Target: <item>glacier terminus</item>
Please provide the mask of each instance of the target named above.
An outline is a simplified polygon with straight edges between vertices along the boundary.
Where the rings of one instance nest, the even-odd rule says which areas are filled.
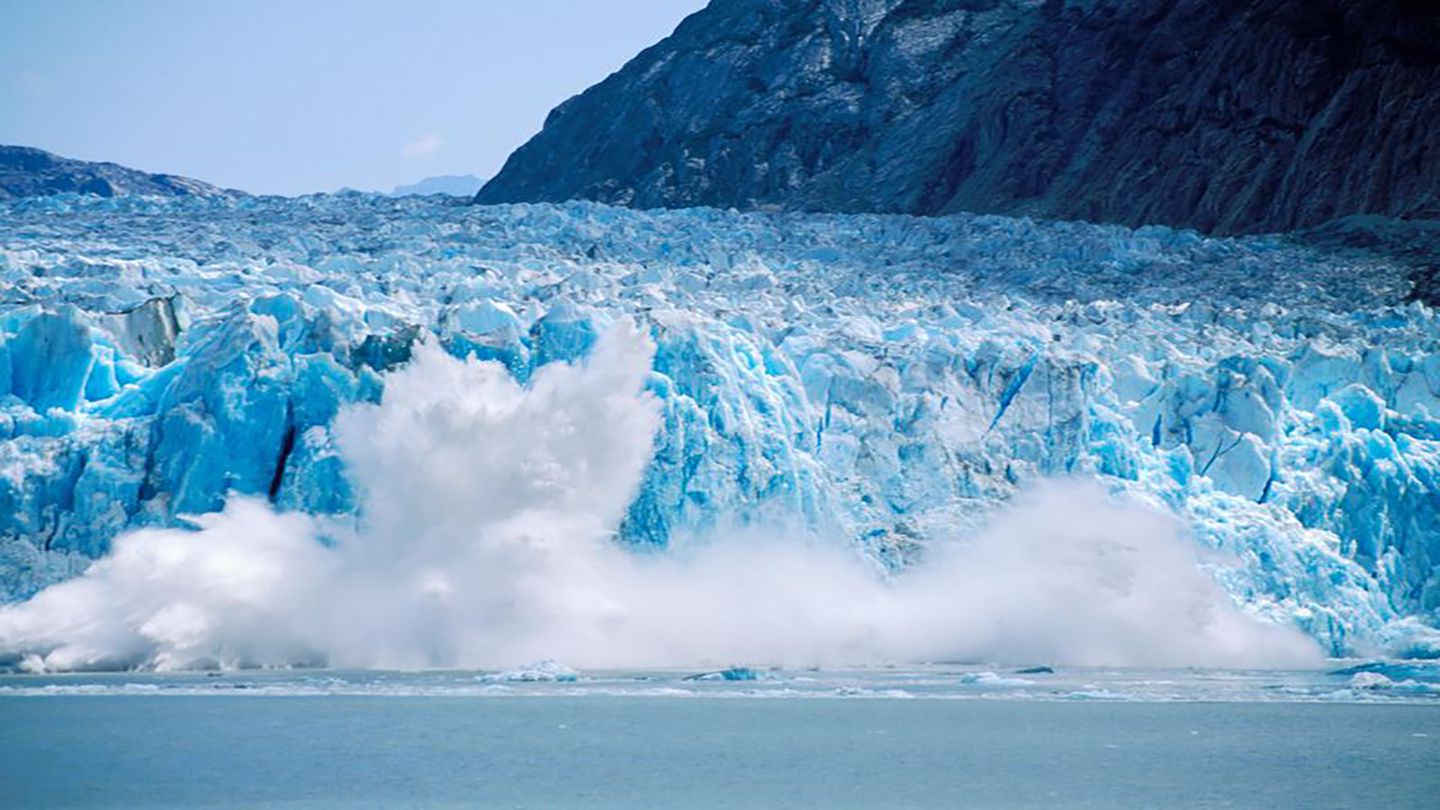
[[[343,527],[385,518],[356,481],[336,426],[358,407],[387,408],[394,377],[439,352],[516,401],[515,430],[530,430],[525,401],[556,367],[584,368],[611,332],[630,324],[645,345],[637,387],[654,429],[634,461],[636,485],[586,527],[629,556],[651,560],[738,534],[807,533],[860,560],[882,581],[925,563],[937,547],[980,533],[1015,500],[1050,479],[1090,479],[1107,495],[1173,517],[1206,573],[1244,614],[1309,635],[1326,655],[1440,656],[1440,313],[1412,295],[1405,269],[1373,254],[1318,249],[1285,236],[1207,237],[1192,231],[959,214],[944,217],[630,210],[590,202],[472,206],[454,199],[345,194],[299,197],[50,197],[0,202],[0,598],[14,605],[83,574],[130,532],[207,530],[229,504]],[[35,641],[18,642],[0,620],[0,652],[17,661]],[[567,410],[535,435],[562,447]],[[612,459],[634,453],[581,448],[576,463]],[[543,483],[574,471],[534,469],[524,473]]]

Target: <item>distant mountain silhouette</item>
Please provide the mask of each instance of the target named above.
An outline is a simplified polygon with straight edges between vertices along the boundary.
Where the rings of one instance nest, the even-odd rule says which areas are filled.
[[[65,158],[40,149],[22,146],[0,145],[0,199],[42,196],[71,192],[109,197],[123,195],[194,196],[238,195],[244,192],[223,189],[191,178],[166,174],[153,174],[106,162],[90,162]]]
[[[475,175],[454,175],[432,176],[413,184],[396,186],[391,193],[392,196],[427,195],[442,194],[457,196],[472,196],[482,187],[483,181]]]

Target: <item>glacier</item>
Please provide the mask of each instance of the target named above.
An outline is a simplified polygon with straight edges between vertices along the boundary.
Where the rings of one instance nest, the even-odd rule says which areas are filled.
[[[86,571],[131,529],[214,525],[212,513],[270,505],[284,515],[351,520],[362,500],[337,438],[337,416],[356,404],[377,403],[427,334],[451,356],[497,362],[522,386],[552,364],[582,360],[617,323],[640,323],[654,347],[644,388],[655,401],[655,444],[616,530],[618,544],[645,556],[701,536],[764,526],[798,526],[843,539],[881,572],[916,567],[939,541],[980,530],[1002,505],[1040,480],[1078,476],[1178,516],[1213,577],[1245,611],[1305,631],[1333,655],[1440,656],[1440,327],[1435,310],[1411,300],[1405,269],[1375,256],[1320,251],[1280,236],[1213,239],[1194,232],[968,215],[941,217],[626,210],[595,204],[469,206],[445,200],[342,194],[294,198],[47,197],[0,203],[0,599],[14,604]]]

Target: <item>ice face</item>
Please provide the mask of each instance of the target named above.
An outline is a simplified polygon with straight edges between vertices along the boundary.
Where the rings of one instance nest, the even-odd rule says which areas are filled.
[[[656,346],[646,387],[656,402],[658,431],[637,491],[617,525],[621,543],[664,548],[749,527],[797,527],[848,540],[881,570],[903,571],[935,543],[976,531],[999,505],[1041,478],[1079,475],[1180,516],[1215,578],[1251,612],[1303,628],[1333,652],[1431,652],[1440,585],[1440,328],[1435,313],[1418,302],[1402,306],[1404,272],[1376,261],[1318,254],[1276,238],[1208,239],[1189,232],[978,217],[774,216],[702,210],[650,213],[593,205],[472,207],[424,200],[342,195],[294,199],[192,200],[49,198],[0,206],[0,593],[13,602],[84,570],[123,531],[219,510],[232,494],[315,515],[352,515],[363,501],[337,438],[337,413],[382,399],[386,373],[404,367],[424,334],[454,356],[497,361],[521,384],[547,364],[586,358],[605,329],[625,318],[642,323]]]

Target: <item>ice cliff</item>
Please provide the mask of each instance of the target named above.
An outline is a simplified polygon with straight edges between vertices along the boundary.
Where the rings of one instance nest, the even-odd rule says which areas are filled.
[[[332,428],[344,404],[380,400],[386,372],[406,364],[418,336],[432,332],[449,354],[498,360],[522,383],[546,363],[583,357],[610,323],[634,317],[656,343],[647,388],[658,400],[659,433],[640,489],[620,525],[620,543],[647,549],[725,526],[799,525],[848,538],[879,567],[898,570],[923,557],[930,541],[973,527],[1026,483],[1053,476],[1084,475],[1180,514],[1227,591],[1254,612],[1303,628],[1333,652],[1433,653],[1440,585],[1440,317],[1413,293],[1404,267],[1354,254],[1320,252],[1276,237],[1206,238],[1193,232],[964,215],[941,218],[738,213],[704,209],[647,213],[595,204],[482,206],[351,194],[300,198],[98,198],[69,195],[0,203],[0,595],[13,602],[85,569],[121,531],[220,509],[229,493],[249,494],[287,510],[347,515],[357,504]]]

